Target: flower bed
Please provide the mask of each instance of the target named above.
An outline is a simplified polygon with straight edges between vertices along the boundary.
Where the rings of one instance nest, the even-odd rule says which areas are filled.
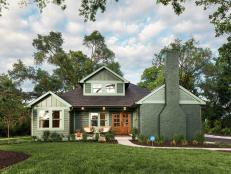
[[[200,144],[195,144],[192,142],[188,142],[188,143],[184,145],[180,144],[175,144],[175,145],[170,142],[172,141],[166,141],[160,144],[152,143],[154,144],[150,143],[152,142],[142,143],[136,140],[129,140],[133,143],[138,145],[149,146],[164,147],[191,147],[206,148],[218,148],[231,147],[231,146],[222,144],[210,144],[204,143],[202,144],[198,143]]]
[[[0,151],[0,169],[7,167],[11,165],[27,159],[30,156],[26,154],[25,153],[15,152]]]

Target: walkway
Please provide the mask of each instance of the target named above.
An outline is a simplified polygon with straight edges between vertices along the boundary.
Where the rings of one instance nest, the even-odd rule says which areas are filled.
[[[144,146],[135,144],[128,140],[131,140],[131,137],[129,136],[117,136],[114,138],[118,141],[118,145],[119,144],[132,147],[148,148],[161,149],[187,149],[185,150],[190,149],[204,150],[219,151],[231,151],[231,148],[207,148],[191,147],[160,147]]]
[[[229,136],[217,136],[213,135],[205,134],[205,137],[206,141],[215,142],[217,142],[227,144],[231,144],[231,137]]]

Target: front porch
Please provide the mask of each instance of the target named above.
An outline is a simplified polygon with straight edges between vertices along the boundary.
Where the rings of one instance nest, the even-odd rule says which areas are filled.
[[[77,108],[73,109],[70,115],[70,132],[72,133],[76,132],[76,130],[84,131],[84,128],[88,127],[92,127],[95,130],[106,127],[110,127],[113,132],[117,135],[128,135],[131,133],[131,129],[134,127],[138,127],[138,113],[136,109],[128,108],[119,109],[117,108],[115,109],[111,108],[107,109],[104,107],[100,109],[98,108],[85,108],[81,107],[83,108]]]

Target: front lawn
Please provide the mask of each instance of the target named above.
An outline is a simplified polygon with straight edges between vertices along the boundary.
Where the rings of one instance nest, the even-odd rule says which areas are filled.
[[[199,150],[168,150],[140,148],[136,148],[128,147],[116,144],[81,143],[67,142],[63,143],[29,143],[6,145],[1,145],[0,150],[17,151],[25,152],[31,155],[31,157],[25,161],[19,163],[2,171],[4,174],[8,173],[15,174],[33,173],[35,174],[44,173],[48,174],[51,173],[58,174],[63,173],[67,174],[72,173],[78,173],[82,174],[87,173],[104,173],[108,174],[115,173],[153,173],[160,174],[164,173],[168,174],[175,173],[185,173],[190,174],[200,173],[219,174],[223,173],[226,174],[231,172],[231,153],[223,152],[215,152]]]

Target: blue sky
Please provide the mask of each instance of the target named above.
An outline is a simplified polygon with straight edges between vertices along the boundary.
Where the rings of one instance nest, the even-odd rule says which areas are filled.
[[[180,16],[175,15],[171,7],[167,7],[155,4],[153,0],[124,0],[117,3],[112,0],[110,0],[105,13],[97,15],[97,22],[92,22],[84,23],[82,18],[78,14],[78,10],[80,5],[80,1],[72,0],[66,0],[67,8],[64,12],[58,7],[52,4],[45,8],[43,13],[39,13],[36,7],[30,6],[21,9],[16,0],[11,0],[9,10],[4,10],[3,15],[0,19],[0,73],[6,72],[13,67],[11,65],[19,59],[23,60],[26,65],[33,65],[33,53],[32,40],[39,34],[46,34],[52,31],[58,31],[63,33],[64,43],[65,50],[83,50],[84,53],[89,54],[89,50],[82,46],[83,37],[95,30],[99,31],[104,35],[109,48],[115,51],[116,59],[121,65],[124,77],[134,83],[139,82],[141,74],[145,68],[151,66],[154,53],[158,53],[159,50],[172,41],[177,38],[185,41],[193,36],[198,41],[200,46],[205,47],[210,47],[215,54],[218,47],[224,42],[224,38],[215,38],[213,25],[209,24],[208,15],[211,10],[206,12],[200,7],[196,7],[192,2],[186,3],[186,11]],[[32,85],[28,82],[23,85],[24,90],[32,90]],[[44,68],[51,71],[53,66],[43,65]]]

